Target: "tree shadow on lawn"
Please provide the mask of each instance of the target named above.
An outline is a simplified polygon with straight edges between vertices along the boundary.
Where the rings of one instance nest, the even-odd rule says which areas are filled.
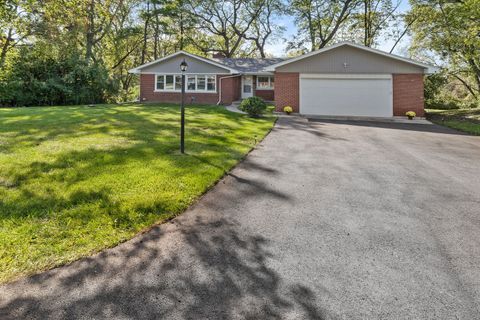
[[[105,223],[123,234],[132,230],[139,230],[157,221],[174,216],[187,208],[189,204],[234,165],[252,145],[247,141],[238,138],[229,127],[230,123],[223,129],[229,131],[230,135],[217,134],[212,136],[201,130],[192,138],[187,138],[187,155],[181,155],[178,151],[178,137],[162,137],[161,133],[165,131],[170,132],[179,128],[178,123],[167,120],[160,125],[145,114],[125,112],[122,122],[128,123],[138,123],[124,135],[135,142],[130,145],[101,149],[71,150],[55,154],[47,161],[38,160],[28,163],[20,171],[17,166],[10,166],[1,173],[5,178],[0,179],[0,191],[6,195],[0,202],[0,222],[19,230],[25,225],[41,220],[41,226],[24,230],[21,236],[29,241],[31,236],[39,239],[40,243],[48,241],[40,238],[63,226],[68,231],[67,224],[71,218],[76,224],[80,224],[77,237],[89,230],[86,226],[92,221]],[[118,197],[118,189],[112,181],[91,185],[91,178],[109,175],[110,171],[120,173],[128,162],[133,162],[129,172],[138,166],[138,171],[147,168],[142,174],[161,172],[166,166],[170,173],[165,176],[159,175],[157,179],[169,179],[165,183],[159,182],[160,188],[157,195],[150,190],[147,197],[141,197],[123,205],[128,194]],[[187,183],[198,183],[193,189],[180,196],[164,196],[165,192],[175,192],[175,188],[170,190],[166,187],[172,181],[182,183],[184,178]],[[47,219],[56,219],[51,228]],[[52,129],[55,134],[67,131]],[[202,180],[190,179],[192,176],[197,177],[202,176]],[[196,130],[198,126],[192,126],[189,130]],[[127,179],[123,183],[136,183]],[[65,243],[73,242],[67,238]],[[31,233],[43,233],[41,236]],[[18,241],[13,239],[11,245]],[[161,159],[160,164],[154,161]],[[203,125],[209,125],[207,120]],[[142,191],[137,188],[137,194]],[[63,242],[58,246],[64,246]]]
[[[115,248],[104,251],[92,257],[3,286],[0,290],[0,319],[32,318],[36,319],[75,318],[133,318],[137,319],[166,318],[204,319],[208,318],[230,319],[235,316],[246,319],[279,319],[292,313],[306,319],[323,319],[323,312],[318,308],[314,291],[301,283],[290,283],[268,266],[269,259],[276,259],[269,249],[270,241],[261,235],[246,234],[243,228],[231,218],[227,219],[220,213],[222,204],[213,204],[203,216],[185,214],[169,223],[155,227],[148,232]],[[198,170],[202,166],[180,161],[187,158],[224,171],[220,157],[225,157],[225,152],[236,158],[243,158],[243,153],[231,148],[225,148],[225,143],[232,143],[225,137],[217,137],[217,147],[197,142],[188,156],[173,154],[175,166]],[[79,152],[68,152],[52,163],[40,163],[32,164],[25,179],[32,179],[62,167],[64,158],[73,159],[71,165],[75,166],[78,159],[87,164],[78,174],[68,177],[58,176],[54,178],[73,184],[86,178],[81,171],[91,171],[98,167],[97,157],[91,149]],[[106,163],[119,164],[129,159],[151,159],[158,156],[155,151],[173,152],[174,144],[166,146],[154,140],[141,141],[127,149],[128,155],[124,154],[125,149],[120,148],[107,151],[111,156]],[[93,192],[78,191],[67,200],[52,196],[50,200],[39,197],[39,201],[56,206],[74,206],[85,201],[101,201],[121,215],[121,210],[112,203],[110,189]],[[288,195],[272,191],[262,184],[232,175],[243,187],[238,191],[243,195],[242,199],[255,199],[259,193],[285,201],[289,201]],[[245,166],[271,174],[277,173],[258,164],[246,162]],[[203,150],[210,150],[214,156],[201,156]],[[226,194],[222,199],[225,204],[232,201]],[[36,198],[35,193],[24,193],[25,197]],[[137,210],[160,210],[148,206]],[[26,211],[32,208],[21,208]]]
[[[9,152],[19,144],[26,146],[37,146],[46,141],[63,137],[80,137],[98,133],[108,134],[119,128],[127,128],[132,131],[130,137],[136,137],[145,138],[145,135],[153,131],[164,131],[180,127],[180,106],[170,105],[146,106],[140,105],[132,106],[92,107],[57,107],[25,108],[15,109],[13,113],[1,114],[0,121],[0,136],[5,135],[10,138],[5,141],[0,141],[0,151]],[[212,115],[231,121],[233,120],[240,125],[250,119],[229,113],[219,107],[197,106],[187,106],[187,128],[191,125],[205,127]],[[210,123],[210,125],[217,125],[219,121]],[[125,136],[125,132],[119,134]]]
[[[204,219],[200,216],[174,220],[169,224],[156,227],[147,233],[117,247],[103,252],[93,257],[78,261],[66,267],[56,269],[4,286],[0,304],[0,315],[1,319],[112,318],[152,319],[166,318],[199,319],[231,319],[235,317],[246,319],[279,319],[291,317],[292,313],[298,318],[309,319],[324,319],[323,313],[317,305],[317,301],[312,289],[298,283],[290,283],[269,267],[269,259],[276,259],[269,250],[270,241],[259,235],[246,235],[237,223],[211,211]]]
[[[199,129],[197,125],[190,128],[187,132],[192,134],[186,139],[187,155],[178,154],[178,137],[162,137],[161,132],[176,132],[180,125],[169,120],[159,124],[145,116],[130,112],[125,112],[123,118],[118,119],[125,126],[131,123],[142,123],[143,125],[130,126],[132,130],[123,135],[135,143],[131,145],[119,146],[103,150],[99,149],[73,150],[56,154],[54,161],[33,161],[26,168],[12,167],[9,172],[2,173],[9,179],[4,183],[4,187],[21,189],[31,181],[48,176],[46,187],[48,189],[48,183],[59,183],[69,187],[89,179],[93,176],[105,174],[107,169],[112,171],[121,170],[123,165],[130,161],[137,161],[146,165],[157,159],[161,158],[168,166],[178,168],[177,177],[187,174],[202,174],[206,167],[197,165],[203,163],[215,167],[223,172],[228,171],[232,166],[225,162],[225,157],[235,160],[241,159],[245,153],[239,149],[248,149],[248,143],[239,139],[229,138],[224,135],[210,135]],[[51,204],[56,207],[63,207],[62,203],[67,200],[53,198],[44,200],[41,196],[38,200],[46,205]],[[33,190],[22,190],[25,199],[36,198]],[[68,134],[70,130],[53,129],[48,135]],[[22,207],[22,211],[31,213],[28,207]],[[16,205],[21,205],[21,198],[15,200]],[[207,111],[216,115],[216,111],[208,110]],[[201,125],[209,125],[204,120]]]

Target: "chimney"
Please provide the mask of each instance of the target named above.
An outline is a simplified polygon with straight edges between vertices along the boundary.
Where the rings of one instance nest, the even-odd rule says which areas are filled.
[[[224,54],[220,52],[215,52],[217,53],[213,53],[212,58],[217,59],[225,58],[225,55]]]

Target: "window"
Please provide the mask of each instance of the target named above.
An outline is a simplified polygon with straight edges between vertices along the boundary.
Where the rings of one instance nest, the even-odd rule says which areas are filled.
[[[174,76],[172,75],[166,75],[165,78],[165,90],[174,90]]]
[[[194,75],[190,74],[185,76],[186,86],[186,91],[191,92],[216,92],[216,75]],[[182,78],[181,74],[156,74],[156,82],[155,91],[169,91],[180,92],[182,85]]]
[[[257,90],[260,90],[265,89],[270,90],[274,88],[274,77],[272,76],[257,76]]]
[[[187,79],[187,90],[190,91],[195,91],[196,89],[196,76],[188,76]]]
[[[205,77],[206,76],[202,76],[198,75],[197,78],[197,89],[195,90],[200,91],[204,91],[206,86]]]
[[[164,76],[162,75],[158,75],[156,81],[156,90],[164,90]]]
[[[214,76],[207,76],[207,91],[215,91],[216,89],[216,85],[215,87],[216,81],[216,77]]]
[[[181,75],[176,75],[175,78],[175,90],[177,91],[181,91],[182,85],[182,79]]]

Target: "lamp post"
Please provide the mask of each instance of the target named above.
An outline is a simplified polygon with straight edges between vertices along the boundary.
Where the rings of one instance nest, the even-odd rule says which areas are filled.
[[[185,88],[185,72],[188,68],[188,64],[186,62],[184,58],[180,65],[181,73],[182,71],[181,80],[181,121],[180,146],[180,150],[183,155],[184,152],[184,146],[185,124],[185,108],[184,104]]]

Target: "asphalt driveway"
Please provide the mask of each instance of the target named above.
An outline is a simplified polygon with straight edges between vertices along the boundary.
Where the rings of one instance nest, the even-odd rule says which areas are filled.
[[[171,222],[157,227],[133,240],[100,254],[42,274],[0,287],[0,319],[93,319],[97,318],[124,319],[438,319],[478,319],[480,312],[480,137],[467,136],[433,125],[348,122],[310,122],[296,118],[281,118],[273,131],[246,160],[187,212]]]

